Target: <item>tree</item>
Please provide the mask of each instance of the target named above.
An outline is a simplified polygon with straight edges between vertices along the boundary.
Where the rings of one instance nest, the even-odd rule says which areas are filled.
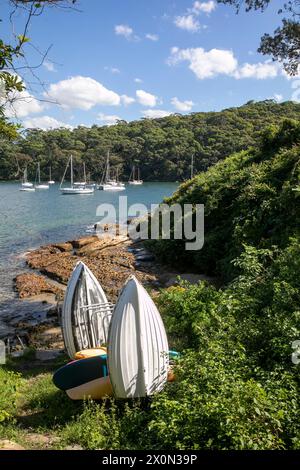
[[[273,36],[267,33],[262,36],[260,45],[257,51],[265,55],[271,55],[274,61],[278,61],[282,63],[285,70],[289,75],[297,75],[300,62],[300,26],[299,22],[300,12],[300,0],[290,0],[282,4],[282,8],[278,9],[278,14],[283,14],[288,15],[288,18],[282,18],[282,25],[274,31]],[[247,12],[251,10],[258,10],[263,11],[270,5],[270,0],[218,0],[219,3],[229,4],[236,7],[238,13],[243,5],[244,5]]]
[[[30,41],[27,35],[30,23],[33,17],[40,16],[46,6],[67,6],[76,2],[76,0],[41,0],[37,1],[27,0],[9,0],[11,7],[9,18],[12,23],[14,16],[20,8],[26,12],[24,24],[22,31],[14,33],[10,43],[0,38],[0,139],[12,139],[16,137],[18,127],[8,121],[5,117],[5,110],[8,103],[11,103],[18,98],[18,94],[26,88],[22,78],[22,71],[35,69],[42,64],[48,52],[41,54],[41,63],[32,67],[27,63],[24,50],[24,45]],[[18,63],[23,60],[23,64]],[[0,22],[4,20],[0,19]]]

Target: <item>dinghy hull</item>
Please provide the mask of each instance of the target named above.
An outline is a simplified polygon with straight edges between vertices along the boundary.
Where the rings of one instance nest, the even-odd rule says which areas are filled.
[[[108,330],[111,314],[111,307],[101,286],[93,274],[84,263],[78,262],[70,278],[66,292],[62,312],[62,329],[65,346],[68,354],[70,358],[74,358],[77,351],[85,349],[100,347],[106,343],[108,334]]]
[[[114,311],[109,330],[108,349],[108,359],[109,373],[115,396],[119,398],[128,398],[143,397],[155,394],[163,388],[167,380],[169,362],[167,337],[161,317],[154,303],[146,291],[133,275],[131,276],[123,287]]]

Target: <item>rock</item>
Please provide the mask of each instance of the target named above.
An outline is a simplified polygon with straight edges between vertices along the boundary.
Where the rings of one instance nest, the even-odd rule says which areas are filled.
[[[28,445],[29,448],[33,450],[39,450],[37,449],[45,450],[57,443],[60,442],[60,438],[57,436],[52,435],[48,434],[42,434],[31,432],[32,433],[27,433],[24,437],[24,439]]]
[[[47,318],[57,317],[58,315],[58,309],[56,305],[52,307],[47,311],[46,317],[47,315]]]
[[[73,246],[71,242],[64,242],[66,243],[62,243],[51,245],[56,248],[62,252],[68,252],[73,250]]]
[[[78,450],[83,450],[83,449],[80,445],[74,444],[75,445],[70,445],[64,448],[63,450],[71,450],[69,451]]]
[[[19,350],[11,352],[10,355],[12,358],[16,358],[23,357],[26,351],[26,349],[21,349],[23,350]]]
[[[102,250],[106,248],[119,245],[128,240],[128,237],[126,236],[111,237],[107,236],[109,237],[97,238],[97,240],[90,244],[86,245],[75,253],[78,255],[81,256],[87,255],[93,252]]]
[[[59,355],[61,355],[64,351],[60,349],[48,349],[42,350],[36,350],[35,352],[35,356],[37,360],[44,361],[48,361],[56,359]]]
[[[140,254],[136,256],[136,261],[141,262],[149,262],[154,261],[155,258],[154,255],[150,254]]]
[[[52,253],[51,247],[50,245],[49,249],[44,249],[34,251],[36,252],[31,252],[26,258],[28,266],[34,269],[41,269],[45,268],[50,265],[59,261],[64,258],[68,258],[73,254],[70,252],[62,252],[58,250],[58,252]]]
[[[0,450],[25,450],[25,448],[18,444],[12,441],[4,439],[1,439],[0,442]]]
[[[15,279],[15,284],[20,298],[26,298],[42,294],[43,293],[51,293],[58,294],[61,290],[50,283],[43,277],[39,275],[32,273],[25,273],[18,275]]]
[[[81,238],[77,240],[70,241],[69,243],[71,243],[73,247],[74,248],[79,249],[86,245],[90,244],[98,240],[98,237],[93,235],[94,236],[89,236]]]

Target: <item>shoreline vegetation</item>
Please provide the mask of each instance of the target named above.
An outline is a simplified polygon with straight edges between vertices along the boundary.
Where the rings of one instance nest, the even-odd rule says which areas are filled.
[[[12,358],[0,370],[0,445],[12,441],[27,448],[44,448],[180,450],[248,450],[300,449],[299,397],[300,371],[299,361],[292,361],[293,342],[300,339],[300,233],[300,125],[299,120],[285,120],[269,127],[262,133],[258,146],[233,154],[181,185],[167,203],[205,203],[205,243],[203,249],[197,253],[184,251],[182,240],[167,240],[149,241],[145,247],[124,242],[109,247],[92,237],[88,240],[44,247],[28,254],[28,264],[47,278],[48,285],[41,284],[39,293],[35,270],[30,278],[17,279],[19,292],[24,298],[31,293],[38,295],[45,289],[57,289],[65,283],[79,255],[96,274],[111,299],[116,295],[118,286],[134,267],[138,278],[149,288],[163,318],[170,342],[170,347],[182,352],[175,369],[176,380],[149,400],[128,401],[112,399],[96,402],[74,403],[52,385],[52,372],[68,359],[61,353],[46,361],[31,348],[24,356]],[[199,283],[177,282],[174,266],[222,279],[221,286],[198,274]],[[48,337],[60,349],[59,337],[51,336],[51,330]],[[176,279],[170,282],[170,272],[173,268]]]

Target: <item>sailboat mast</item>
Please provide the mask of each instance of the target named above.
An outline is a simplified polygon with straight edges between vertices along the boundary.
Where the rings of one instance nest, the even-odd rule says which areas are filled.
[[[73,187],[73,157],[71,154],[70,161],[71,177],[71,187]]]
[[[49,175],[50,179],[49,177],[50,181],[52,180],[51,175],[51,165],[49,168]]]
[[[108,149],[107,156],[106,171],[106,178],[105,182],[107,182],[110,178],[110,172],[109,157],[110,153],[109,155],[109,151]]]
[[[38,182],[40,185],[40,164],[38,161]]]
[[[84,177],[84,181],[86,184],[86,171],[85,162],[83,163]]]

